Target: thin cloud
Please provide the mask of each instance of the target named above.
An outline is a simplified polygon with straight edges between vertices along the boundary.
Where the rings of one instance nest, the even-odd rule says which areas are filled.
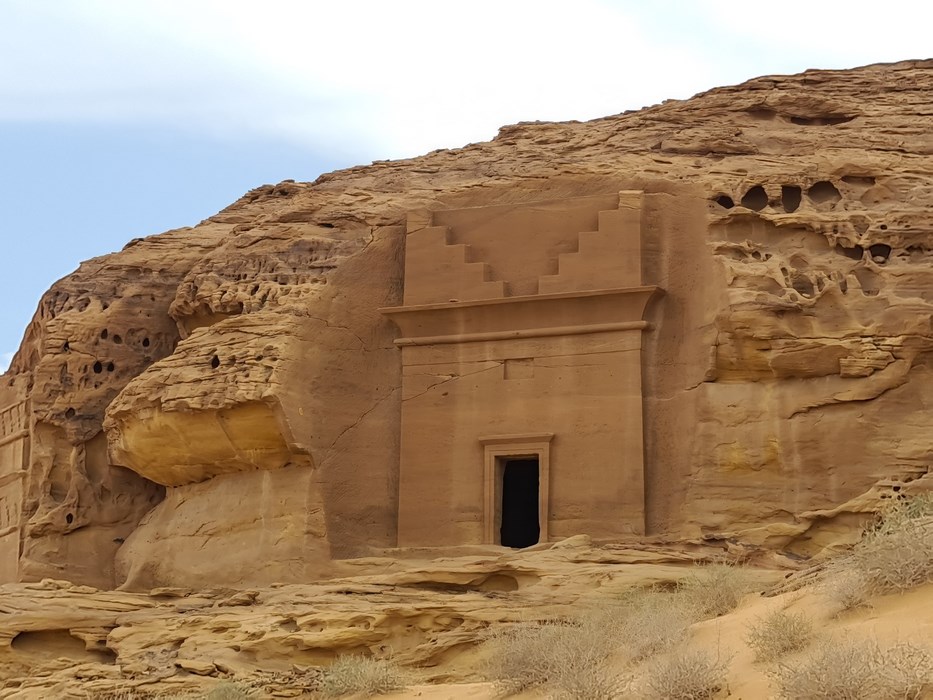
[[[8,60],[0,61],[0,120],[91,121],[186,129],[217,138],[240,139],[257,136],[375,157],[394,157],[491,138],[499,125],[527,119],[586,119],[607,115],[771,72],[793,72],[809,67],[834,67],[920,56],[929,46],[927,27],[933,11],[918,3],[890,0],[882,13],[839,12],[838,7],[800,0],[787,0],[778,11],[729,0],[710,0],[706,3],[579,0],[571,7],[557,0],[474,0],[468,4],[417,0],[310,3],[305,0],[280,0],[272,7],[245,0],[161,0],[157,3],[128,3],[123,0],[8,0],[0,36]]]
[[[324,143],[369,152],[381,147],[389,157],[491,138],[499,125],[525,119],[587,119],[655,102],[673,93],[688,96],[701,83],[705,61],[671,44],[649,38],[639,20],[622,5],[580,0],[571,12],[563,2],[476,2],[460,5],[431,2],[373,2],[315,3],[281,0],[274,10],[238,0],[188,2],[130,3],[114,0],[54,3],[18,0],[2,31],[5,44],[21,60],[0,64],[0,120],[72,120],[168,124],[229,138],[263,132],[307,145]]]

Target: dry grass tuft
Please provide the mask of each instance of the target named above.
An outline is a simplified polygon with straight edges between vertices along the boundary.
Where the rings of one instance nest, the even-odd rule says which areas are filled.
[[[924,494],[894,502],[882,512],[877,523],[866,531],[861,540],[851,551],[829,563],[823,584],[824,592],[845,611],[865,604],[872,595],[904,591],[929,582],[933,582],[933,494]]]
[[[902,644],[883,649],[875,640],[831,640],[802,661],[792,664],[779,664],[772,676],[778,688],[778,697],[788,700],[919,700],[926,691],[933,690],[933,657],[924,649],[908,644]]]
[[[578,699],[609,698],[621,697],[627,684],[626,679],[606,669],[606,661],[615,648],[615,631],[610,623],[601,617],[597,611],[592,611],[578,619],[523,623],[497,633],[491,639],[492,650],[486,669],[486,675],[509,693],[516,693],[527,689],[547,686],[558,696]]]
[[[360,656],[343,656],[337,658],[330,667],[324,670],[321,679],[320,692],[325,697],[336,697],[357,693],[364,693],[367,697],[387,693],[404,687],[408,681],[405,673],[391,661]]]
[[[695,571],[680,582],[679,593],[683,598],[684,604],[693,611],[696,620],[718,617],[732,611],[737,607],[743,596],[755,589],[744,567],[730,564],[709,564],[696,567]]]
[[[244,686],[236,683],[227,682],[220,683],[204,696],[204,700],[254,700],[259,697],[255,692]]]
[[[628,652],[632,661],[641,661],[673,647],[685,639],[690,625],[696,620],[697,612],[678,590],[672,591],[652,588],[634,590],[626,593],[613,611],[612,624],[617,629],[620,642]]]
[[[773,661],[788,653],[801,650],[809,644],[813,636],[813,625],[803,614],[791,613],[781,610],[776,610],[755,622],[749,629],[746,639],[747,644],[755,653],[756,660],[762,662]]]
[[[643,687],[638,697],[653,698],[660,700],[709,700],[727,692],[727,682],[728,660],[715,657],[704,651],[691,651],[681,649],[649,666],[642,680]]]

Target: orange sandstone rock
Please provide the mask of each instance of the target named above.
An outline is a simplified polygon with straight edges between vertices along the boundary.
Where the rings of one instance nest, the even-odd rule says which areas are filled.
[[[810,522],[867,492],[883,495],[925,480],[933,447],[928,417],[933,341],[933,148],[928,121],[933,105],[933,61],[910,62],[764,78],[593,122],[522,124],[504,128],[492,142],[328,174],[313,182],[261,187],[198,226],[135,241],[121,252],[89,261],[46,293],[0,390],[0,579],[54,577],[102,586],[257,584],[328,575],[332,560],[398,544],[477,544],[502,537],[504,473],[510,458],[537,460],[537,527],[545,534],[716,536],[753,530],[758,541],[810,555]],[[644,285],[664,292],[622,319],[611,304],[593,310],[585,296]],[[622,211],[635,196],[639,215],[602,241],[599,212]],[[491,230],[482,217],[504,208],[534,223]],[[425,249],[427,273],[412,274],[423,230],[449,229]],[[567,214],[582,197],[600,201],[585,225]],[[439,303],[437,313],[403,311]],[[417,352],[394,341],[418,338]],[[487,445],[513,445],[490,456]],[[465,228],[453,219],[473,211]],[[543,441],[550,451],[543,480]],[[644,322],[639,328],[600,325]]]

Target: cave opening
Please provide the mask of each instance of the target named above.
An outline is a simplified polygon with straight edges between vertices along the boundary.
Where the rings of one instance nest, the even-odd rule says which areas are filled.
[[[540,535],[539,508],[540,497],[539,458],[535,457],[508,458],[504,460],[502,475],[500,543],[504,546],[515,548],[524,548],[538,543]]]

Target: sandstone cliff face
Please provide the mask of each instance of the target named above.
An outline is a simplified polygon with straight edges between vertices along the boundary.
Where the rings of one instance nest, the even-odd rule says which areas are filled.
[[[788,526],[767,543],[809,553],[797,515],[835,507],[882,482],[893,487],[927,473],[933,446],[927,409],[933,341],[933,131],[933,62],[923,61],[761,79],[635,112],[584,123],[534,123],[504,128],[492,142],[333,173],[309,184],[288,182],[256,189],[226,210],[193,228],[140,240],[123,251],[85,264],[46,293],[3,385],[5,403],[28,406],[29,424],[20,498],[3,490],[19,516],[0,528],[0,543],[22,540],[20,571],[0,574],[32,579],[50,574],[95,584],[258,583],[325,574],[332,559],[396,544],[400,369],[393,326],[377,310],[400,303],[405,219],[411,211],[470,207],[642,190],[651,229],[660,231],[643,263],[645,277],[666,291],[662,302],[651,307],[643,354],[647,531],[689,535],[736,532],[770,522]]]

